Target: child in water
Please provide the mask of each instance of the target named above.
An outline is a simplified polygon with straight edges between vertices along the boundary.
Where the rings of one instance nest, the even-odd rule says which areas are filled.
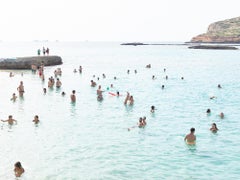
[[[14,171],[16,177],[21,177],[21,176],[25,171],[20,162],[16,162],[14,166],[15,166]]]

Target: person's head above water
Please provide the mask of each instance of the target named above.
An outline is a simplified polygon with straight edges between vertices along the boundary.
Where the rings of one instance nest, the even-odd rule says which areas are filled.
[[[209,109],[207,109],[206,113],[211,113],[211,110]]]
[[[190,131],[192,133],[196,132],[195,131],[195,128],[191,128]]]
[[[22,166],[20,162],[18,162],[20,161],[16,162],[14,166],[18,168],[22,168]]]

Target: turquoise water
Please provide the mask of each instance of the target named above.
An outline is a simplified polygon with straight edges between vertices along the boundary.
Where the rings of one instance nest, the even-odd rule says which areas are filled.
[[[191,50],[184,46],[121,46],[117,43],[89,42],[76,43],[58,42],[13,43],[1,42],[0,47],[0,57],[35,56],[37,48],[50,47],[50,54],[60,55],[63,59],[63,65],[45,68],[45,78],[53,76],[53,72],[57,67],[61,67],[63,74],[60,78],[63,85],[61,90],[54,89],[49,91],[44,95],[41,88],[47,87],[47,80],[43,83],[38,76],[30,71],[14,71],[15,77],[9,78],[9,71],[0,71],[0,119],[6,119],[11,114],[19,123],[11,127],[1,122],[0,137],[1,146],[0,167],[0,179],[14,179],[13,166],[16,161],[20,161],[26,171],[22,179],[35,179],[39,180],[58,179],[199,179],[240,179],[239,132],[240,124],[239,120],[240,100],[239,92],[240,86],[239,74],[240,66],[240,51]],[[196,127],[197,145],[189,148],[182,140],[192,127]],[[21,79],[24,83],[25,89],[24,99],[19,99],[15,102],[10,101],[11,96],[16,90]],[[101,103],[96,100],[96,88],[89,87],[91,78],[102,86],[104,99]],[[133,95],[135,102],[133,107],[125,107],[123,103],[127,90]],[[143,128],[134,128],[128,132],[127,128],[135,126],[141,116],[147,116],[147,126]],[[109,95],[107,90],[111,83],[114,87],[108,91],[113,92],[119,91],[123,96],[118,98]],[[76,104],[70,104],[70,94],[75,88],[77,100]],[[211,133],[209,129],[214,121],[220,130],[215,134]],[[38,126],[33,125],[31,121],[37,113],[41,122]],[[73,73],[74,68],[78,69],[80,64],[83,68],[83,74]],[[150,108],[153,104],[157,109],[154,115],[150,113]],[[225,118],[221,120],[218,116],[220,112],[224,112]],[[208,117],[206,111],[209,107],[212,112]],[[213,95],[218,97],[212,101],[208,98]],[[151,70],[144,67],[148,64],[152,64]],[[66,97],[61,96],[62,91],[66,91]],[[102,73],[106,73],[106,79],[102,78]],[[222,85],[222,89],[217,88],[218,83]],[[152,80],[152,75],[156,76],[157,80]],[[161,89],[161,85],[165,85],[165,89]],[[167,72],[162,72],[165,67]],[[137,70],[137,75],[132,71]],[[169,79],[164,79],[167,74]],[[113,80],[115,75],[118,80]],[[99,82],[95,77],[100,77]],[[126,73],[130,68],[130,74]],[[180,80],[183,75],[184,80]]]

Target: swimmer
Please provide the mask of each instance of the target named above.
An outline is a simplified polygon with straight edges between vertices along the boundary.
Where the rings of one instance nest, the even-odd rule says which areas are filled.
[[[120,95],[119,91],[117,91],[116,96],[119,97]]]
[[[91,82],[91,87],[95,87],[96,85],[96,81],[95,83],[92,79]]]
[[[49,88],[52,88],[54,84],[54,82],[52,78],[49,78],[48,85]]]
[[[11,115],[10,114],[7,120],[0,120],[3,122],[8,122],[9,125],[13,125],[14,121],[16,125],[17,123],[17,121],[11,117],[13,116]]]
[[[196,142],[196,136],[194,135],[195,131],[195,128],[191,128],[190,131],[190,133],[189,134],[185,136],[184,140],[187,144],[194,145]]]
[[[75,68],[73,72],[76,73],[77,73],[77,70]]]
[[[143,126],[146,126],[147,122],[146,124],[146,118],[145,115],[142,119]]]
[[[77,102],[76,101],[75,90],[73,90],[72,93],[71,97],[70,95],[71,101],[73,103]]]
[[[184,77],[181,77],[181,80],[184,80]]]
[[[219,130],[218,129],[216,123],[213,123],[211,129],[210,127],[210,131],[211,131],[215,133]]]
[[[138,126],[139,128],[144,127],[143,118],[141,117],[140,116]]]
[[[211,110],[209,109],[207,109],[206,113],[209,114],[211,113]]]
[[[218,84],[218,88],[222,88],[220,84]]]
[[[111,84],[110,87],[113,88],[113,84]]]
[[[164,67],[164,72],[166,72],[166,69]]]
[[[38,124],[40,121],[38,115],[35,115],[34,118],[35,119],[31,121],[34,122],[36,124]]]
[[[221,119],[225,118],[224,117],[224,113],[222,111],[219,116],[220,116]]]
[[[19,96],[22,97],[24,92],[24,90],[23,81],[20,81],[20,84],[18,88],[17,89],[19,93]]]
[[[61,95],[64,96],[65,96],[65,92],[62,92]]]
[[[9,77],[14,77],[14,74],[11,72],[10,71]]]
[[[168,76],[166,76],[165,79],[168,80]]]
[[[43,93],[46,94],[47,92],[46,88],[43,88]]]
[[[79,73],[82,73],[82,66],[79,66]]]
[[[210,99],[214,99],[218,97],[215,96],[211,96]]]
[[[14,101],[16,101],[17,97],[15,93],[13,93],[11,100]]]
[[[115,75],[114,80],[116,80],[117,79]]]
[[[165,86],[163,84],[161,88],[164,89]]]
[[[129,105],[133,105],[134,103],[134,101],[133,96],[130,96],[129,101]]]
[[[57,88],[60,88],[62,84],[60,80],[58,79],[60,78],[57,78],[56,85]]]
[[[147,67],[145,68],[151,68],[151,64],[149,64],[145,66]]]
[[[151,106],[151,108],[150,112],[153,113],[155,112],[155,106]]]
[[[104,74],[102,74],[103,78],[106,78],[106,75]]]
[[[20,162],[16,162],[14,166],[14,172],[16,177],[20,177],[25,171]]]
[[[155,80],[156,78],[154,74],[152,77],[152,80]]]
[[[128,75],[130,72],[130,70],[127,70]]]
[[[98,86],[97,95],[102,95],[102,92],[105,92],[101,90],[101,85]]]
[[[126,105],[130,97],[129,91],[128,93],[127,91],[127,95],[124,102],[124,105]]]
[[[134,70],[134,73],[137,74],[137,70]]]

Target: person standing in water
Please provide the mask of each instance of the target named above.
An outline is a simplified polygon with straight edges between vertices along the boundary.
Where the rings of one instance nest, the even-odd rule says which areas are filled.
[[[25,171],[20,162],[16,162],[14,166],[14,172],[16,177],[21,177],[21,176]]]
[[[184,140],[187,144],[192,145],[194,145],[196,142],[196,136],[194,135],[195,131],[195,128],[191,128],[190,131],[190,133],[189,134],[185,136]]]
[[[73,103],[77,102],[76,101],[75,90],[73,90],[71,96],[70,96],[72,104]]]
[[[56,88],[60,88],[62,84],[60,80],[59,79],[58,77],[56,83]]]
[[[17,89],[19,93],[19,96],[22,97],[24,92],[24,90],[23,81],[20,81],[20,84],[18,88]]]

